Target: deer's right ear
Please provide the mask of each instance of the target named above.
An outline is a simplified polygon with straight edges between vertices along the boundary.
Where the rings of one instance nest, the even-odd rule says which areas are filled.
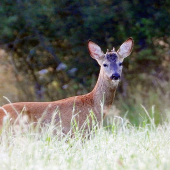
[[[89,52],[92,58],[93,58],[97,60],[103,59],[104,55],[104,54],[99,46],[90,40],[88,42],[88,46]]]

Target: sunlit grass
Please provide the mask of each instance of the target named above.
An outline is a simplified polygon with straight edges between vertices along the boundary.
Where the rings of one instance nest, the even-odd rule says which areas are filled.
[[[96,131],[96,124],[89,137],[85,139],[77,129],[74,138],[71,138],[69,134],[62,138],[55,136],[52,132],[54,128],[53,125],[43,129],[41,133],[38,133],[31,129],[25,133],[19,133],[13,134],[11,129],[1,131],[0,142],[0,169],[18,169],[16,170],[46,169],[50,170],[55,169],[82,169],[86,170],[99,169],[123,169],[135,170],[137,169],[141,170],[152,169],[170,169],[170,163],[169,159],[170,155],[170,125],[167,121],[163,125],[155,126],[153,115],[149,115],[148,111],[143,107],[149,120],[143,120],[143,124],[137,127],[133,126],[125,119],[117,117],[114,118],[121,121],[112,121],[109,126],[98,128]]]

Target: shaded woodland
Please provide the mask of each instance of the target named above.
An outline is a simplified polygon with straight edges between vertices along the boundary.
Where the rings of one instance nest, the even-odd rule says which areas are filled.
[[[155,108],[156,120],[158,124],[162,119],[162,117],[169,108],[170,94],[170,4],[170,0],[134,0],[130,1],[124,0],[117,0],[113,1],[109,0],[63,0],[59,1],[51,0],[39,0],[35,1],[31,0],[2,0],[0,3],[0,16],[1,20],[0,27],[0,48],[6,52],[0,62],[6,72],[0,69],[3,73],[1,77],[1,99],[3,95],[9,98],[11,102],[20,101],[49,101],[86,93],[92,89],[96,82],[99,71],[99,65],[90,56],[87,49],[87,41],[90,39],[102,47],[104,52],[114,46],[117,50],[121,44],[129,37],[133,37],[135,44],[132,54],[125,60],[124,65],[122,79],[116,94],[115,104],[123,115],[127,112],[127,116],[133,123],[140,123],[140,118],[139,114],[143,112],[140,106],[142,104],[149,110]],[[9,84],[17,88],[17,97],[12,96],[13,89],[9,88],[7,93],[2,89]],[[12,76],[8,77],[8,72],[11,72]],[[4,82],[9,80],[9,83]]]

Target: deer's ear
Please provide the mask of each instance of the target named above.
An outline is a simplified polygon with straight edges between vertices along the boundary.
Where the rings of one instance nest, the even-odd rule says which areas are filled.
[[[93,58],[97,60],[103,59],[104,55],[104,54],[99,46],[90,40],[88,42],[88,49],[91,56]]]
[[[120,57],[124,58],[128,56],[129,56],[132,51],[133,45],[133,40],[131,37],[127,39],[120,47],[117,52],[120,56]]]

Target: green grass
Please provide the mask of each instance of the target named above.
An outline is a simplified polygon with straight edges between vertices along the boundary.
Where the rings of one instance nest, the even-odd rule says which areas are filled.
[[[121,121],[113,121],[109,127],[105,126],[100,128],[96,131],[95,127],[88,139],[83,139],[81,133],[77,131],[74,138],[70,138],[69,135],[59,140],[57,136],[53,136],[51,132],[53,128],[52,125],[45,129],[43,129],[41,134],[30,130],[24,133],[20,133],[19,129],[13,136],[11,129],[5,130],[5,129],[1,132],[0,141],[0,169],[8,170],[54,170],[58,169],[65,170],[73,169],[92,170],[107,170],[112,169],[117,170],[138,170],[136,169],[143,170],[149,169],[154,170],[160,169],[161,170],[170,170],[170,123],[166,122],[161,125],[155,126],[154,117],[148,113],[146,113],[148,119],[143,121],[144,122],[140,126],[136,127],[121,118],[117,117],[114,119],[118,119]],[[145,112],[148,111],[143,108]]]

